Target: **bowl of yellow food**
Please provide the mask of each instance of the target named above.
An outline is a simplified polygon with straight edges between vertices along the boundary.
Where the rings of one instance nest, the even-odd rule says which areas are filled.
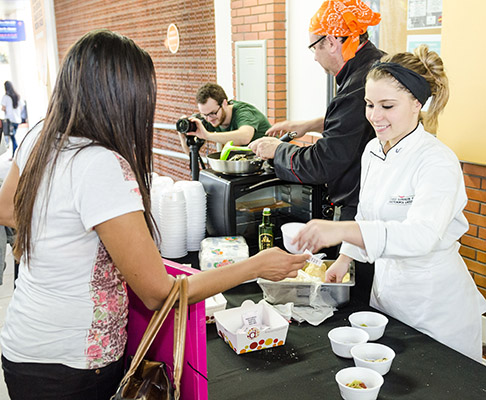
[[[388,318],[381,314],[376,312],[360,311],[351,314],[348,319],[352,327],[356,327],[365,331],[369,334],[369,340],[374,341],[382,337],[384,333],[386,326],[388,322]]]
[[[353,347],[350,351],[355,363],[356,367],[370,368],[383,375],[387,374],[391,368],[392,363],[395,357],[395,353],[393,349],[385,345],[377,343],[365,343]]]
[[[350,367],[338,371],[335,377],[337,383],[340,391],[341,397],[346,400],[373,400],[377,399],[380,389],[384,382],[382,375],[372,369],[359,367]]]

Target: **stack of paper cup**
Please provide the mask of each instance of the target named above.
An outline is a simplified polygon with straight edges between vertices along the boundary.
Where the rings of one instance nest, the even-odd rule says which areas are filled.
[[[183,192],[185,197],[187,214],[187,251],[199,251],[201,242],[205,238],[206,228],[206,213],[207,203],[206,194],[203,185],[198,181],[179,181],[174,183],[174,188],[180,188]]]

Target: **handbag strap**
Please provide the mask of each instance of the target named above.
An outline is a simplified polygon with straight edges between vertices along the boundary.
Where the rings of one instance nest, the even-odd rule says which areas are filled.
[[[174,364],[173,378],[175,390],[174,396],[176,400],[178,400],[180,396],[180,383],[182,375],[184,363],[184,356],[188,308],[188,286],[187,279],[183,279],[180,281],[179,300],[178,307],[175,312],[174,329],[174,344],[173,348]]]
[[[177,360],[174,353],[174,371],[179,372],[174,374],[174,385],[176,389],[180,387],[180,380],[182,372],[185,342],[185,326],[187,323],[187,309],[188,299],[187,280],[185,275],[178,275],[169,294],[161,308],[155,311],[149,323],[141,340],[127,372],[121,381],[121,385],[125,384],[132,375],[134,374],[154,340],[164,322],[177,300],[179,300],[178,307],[175,312],[174,327],[174,350],[178,345]],[[184,325],[183,337],[180,333],[176,337],[176,332],[180,332],[178,325]]]

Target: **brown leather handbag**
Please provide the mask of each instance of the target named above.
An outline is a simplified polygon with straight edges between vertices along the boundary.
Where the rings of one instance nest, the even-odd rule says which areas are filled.
[[[121,381],[117,391],[111,400],[178,400],[180,396],[180,384],[183,366],[187,320],[188,300],[188,288],[186,275],[178,275],[170,292],[161,309],[154,312],[132,360],[129,369]],[[143,359],[173,306],[175,305],[174,324],[174,345],[173,384],[168,376],[166,363],[157,361],[151,361]]]

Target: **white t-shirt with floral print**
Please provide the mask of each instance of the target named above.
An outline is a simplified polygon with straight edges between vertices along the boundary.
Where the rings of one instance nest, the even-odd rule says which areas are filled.
[[[62,152],[54,172],[46,209],[46,181],[42,183],[34,208],[32,229],[33,247],[29,267],[22,260],[15,290],[8,308],[6,319],[1,335],[1,346],[3,355],[12,362],[59,363],[75,368],[90,369],[102,367],[120,358],[125,348],[128,301],[125,283],[93,228],[100,223],[127,213],[144,209],[137,182],[128,163],[117,154],[99,146],[92,146],[79,150],[80,146],[91,142],[83,138],[71,138],[70,148]],[[16,161],[22,174],[36,136],[32,132],[17,152]]]

